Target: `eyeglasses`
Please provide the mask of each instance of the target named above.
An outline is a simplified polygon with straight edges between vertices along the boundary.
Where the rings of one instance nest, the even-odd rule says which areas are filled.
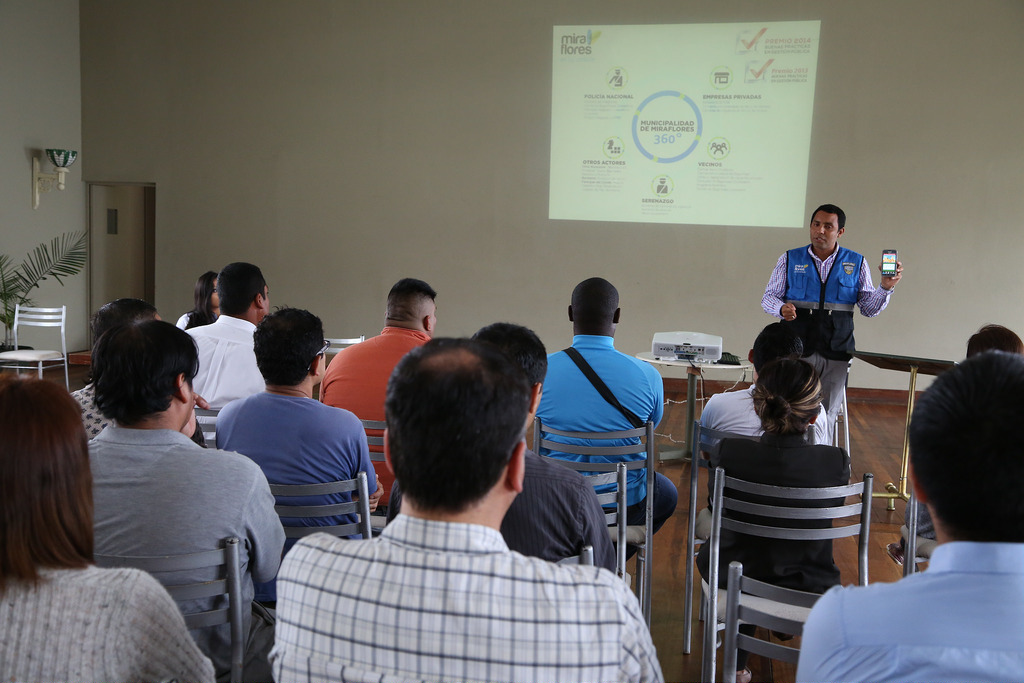
[[[315,354],[314,359],[319,356],[324,356],[329,348],[331,344],[331,342],[325,339],[323,342],[322,348]]]

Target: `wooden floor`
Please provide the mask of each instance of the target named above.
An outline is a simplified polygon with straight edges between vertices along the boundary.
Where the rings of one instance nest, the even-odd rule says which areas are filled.
[[[666,682],[671,683],[700,681],[701,630],[695,614],[693,620],[694,638],[690,655],[683,655],[683,595],[688,497],[689,463],[667,461],[658,465],[658,470],[676,484],[680,494],[677,511],[656,536],[654,545],[652,634]],[[874,474],[876,491],[884,490],[886,482],[898,482],[906,405],[875,402],[851,402],[850,410],[853,480],[860,480],[866,471]],[[875,499],[872,508],[869,560],[869,575],[872,582],[890,582],[900,579],[901,569],[888,558],[885,549],[887,544],[897,539],[903,519],[903,502],[897,502],[895,512],[887,512],[885,500]],[[658,429],[659,451],[679,449],[685,438],[685,395],[669,395],[664,419]],[[749,662],[756,681],[790,682],[795,679],[795,667],[766,661],[754,655]],[[855,583],[857,574],[855,545],[850,538],[835,542],[836,561],[841,571],[844,584]],[[71,366],[71,390],[84,386],[88,367]],[[63,378],[59,371],[48,371],[46,378],[63,383]],[[695,590],[694,605],[699,604],[699,588]]]

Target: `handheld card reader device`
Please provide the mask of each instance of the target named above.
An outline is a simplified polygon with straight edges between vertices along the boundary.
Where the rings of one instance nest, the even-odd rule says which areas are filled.
[[[722,337],[695,332],[678,331],[670,332],[654,333],[652,345],[652,355],[659,360],[683,360],[687,361],[709,363],[717,361],[722,357],[722,350],[723,346]]]
[[[891,249],[887,249],[882,251],[881,274],[884,277],[894,277],[897,273],[898,254],[897,250]]]

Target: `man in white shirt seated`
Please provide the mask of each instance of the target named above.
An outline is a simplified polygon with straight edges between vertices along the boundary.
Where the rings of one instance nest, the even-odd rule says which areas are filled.
[[[235,262],[224,267],[217,277],[217,290],[220,301],[220,315],[214,323],[187,330],[195,341],[199,356],[199,370],[194,380],[195,391],[207,400],[211,408],[220,410],[230,401],[263,392],[264,380],[258,368],[253,347],[253,334],[257,325],[269,311],[268,287],[259,268],[249,263]]]
[[[495,347],[471,340],[436,339],[407,353],[389,380],[386,403],[385,455],[404,491],[402,513],[373,540],[350,541],[317,534],[301,540],[286,557],[278,577],[278,629],[272,657],[275,681],[514,681],[522,683],[545,681],[662,681],[662,672],[637,600],[623,581],[602,567],[558,565],[510,551],[499,530],[504,515],[523,486],[525,427],[532,392],[523,371]]]
[[[702,427],[744,436],[759,436],[763,434],[761,422],[753,407],[753,383],[749,388],[736,391],[716,394],[709,399],[702,412],[700,420]],[[772,361],[784,358],[800,358],[803,352],[803,343],[792,327],[777,322],[767,325],[758,336],[748,354],[748,360],[754,365],[754,381],[763,366]],[[808,442],[814,444],[831,444],[832,440],[828,430],[825,408],[822,407],[818,418],[808,431]]]
[[[1024,445],[1018,433],[1018,422],[1024,411],[1024,358],[1002,352],[989,352],[970,359],[939,377],[917,402],[910,426],[911,479],[916,497],[932,514],[938,542],[927,570],[892,583],[832,589],[817,602],[804,628],[797,681],[1020,681],[1024,675],[1024,479]]]

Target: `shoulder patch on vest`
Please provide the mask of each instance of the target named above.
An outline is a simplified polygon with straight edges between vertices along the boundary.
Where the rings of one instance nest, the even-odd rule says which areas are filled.
[[[856,264],[851,262],[843,262],[842,265],[844,272],[848,275],[852,275],[855,270]]]

